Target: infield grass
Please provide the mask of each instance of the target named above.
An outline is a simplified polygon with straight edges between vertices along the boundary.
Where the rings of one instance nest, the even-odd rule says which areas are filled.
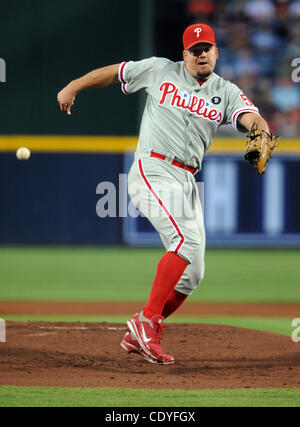
[[[198,390],[184,391],[186,390],[157,390],[135,389],[113,388],[89,388],[85,389],[73,388],[25,387],[0,386],[0,407],[121,407],[232,407],[300,407],[300,389],[278,389],[274,388],[260,389]]]
[[[59,247],[0,247],[0,269],[1,273],[0,300],[87,301],[144,301],[148,296],[156,270],[156,265],[164,252],[162,249],[103,247],[75,247],[67,248]],[[206,277],[195,293],[190,297],[190,301],[233,302],[293,302],[300,301],[299,279],[300,275],[299,250],[258,250],[246,249],[228,250],[206,250]]]

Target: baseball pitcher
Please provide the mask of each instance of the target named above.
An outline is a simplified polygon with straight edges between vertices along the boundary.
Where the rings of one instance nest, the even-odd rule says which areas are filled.
[[[215,66],[218,59],[218,50],[213,29],[204,23],[188,26],[183,35],[183,61],[173,62],[167,59],[154,57],[135,62],[124,62],[95,70],[78,79],[71,82],[58,94],[58,102],[61,110],[69,115],[78,91],[93,87],[103,87],[119,82],[125,96],[144,88],[148,95],[141,125],[138,145],[135,154],[135,159],[128,177],[128,188],[132,202],[149,220],[158,232],[167,252],[159,262],[147,305],[127,322],[129,330],[120,344],[127,352],[135,352],[151,363],[174,364],[174,356],[165,353],[161,346],[163,320],[172,314],[198,286],[204,276],[205,234],[202,211],[194,175],[201,169],[202,159],[222,124],[231,123],[233,127],[242,132],[249,132],[245,157],[262,175],[278,139],[271,134],[267,123],[260,115],[258,109],[237,86],[214,73]]]

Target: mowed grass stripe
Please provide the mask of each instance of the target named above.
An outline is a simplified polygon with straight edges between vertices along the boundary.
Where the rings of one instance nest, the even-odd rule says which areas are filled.
[[[164,253],[164,249],[104,247],[74,247],[70,248],[56,247],[0,247],[0,267],[1,275],[0,300],[67,301],[146,301],[148,297],[156,270],[157,263]],[[189,299],[190,301],[231,302],[295,302],[300,301],[299,279],[300,275],[299,250],[215,250],[209,249],[206,254],[206,277],[200,286]]]
[[[167,407],[260,407],[300,407],[300,389],[279,389],[275,388],[259,389],[201,390],[155,390],[135,389],[113,388],[88,388],[84,389],[72,388],[27,387],[0,386],[0,407],[156,407],[160,408]]]

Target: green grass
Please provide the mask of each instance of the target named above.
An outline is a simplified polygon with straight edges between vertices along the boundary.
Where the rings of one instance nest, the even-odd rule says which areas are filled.
[[[114,301],[146,301],[155,273],[157,264],[164,251],[160,249],[108,248],[92,248],[74,247],[70,248],[28,247],[0,247],[0,269],[1,273],[0,300],[43,300],[95,301],[99,300]],[[207,250],[206,259],[206,277],[199,288],[191,297],[190,301],[273,302],[293,302],[300,301],[299,279],[300,275],[299,250],[246,250]]]
[[[74,247],[70,248],[42,247],[0,247],[0,300],[37,301],[146,301],[155,274],[156,266],[164,251],[160,249],[100,248]],[[300,406],[300,389],[191,390],[139,390],[110,388],[100,389],[52,388],[0,386],[0,407],[11,406],[92,406],[109,407],[152,406],[156,407],[259,406]],[[300,252],[291,250],[208,250],[206,254],[206,277],[200,287],[188,300],[192,301],[233,302],[300,302],[300,288],[298,284],[300,275],[299,256]],[[220,324],[261,330],[283,334],[289,336],[292,330],[291,323],[292,319],[283,318],[235,317],[189,317],[175,316],[167,322],[184,322]],[[5,320],[30,321],[39,321],[126,322],[127,316],[3,316]]]
[[[284,335],[291,336],[292,330],[291,323],[292,319],[286,318],[271,318],[249,317],[190,317],[174,316],[167,320],[166,323],[195,323],[225,325],[252,329],[276,333]],[[61,322],[99,322],[120,323],[124,323],[124,327],[129,316],[61,316],[17,315],[3,316],[6,321],[34,321]]]
[[[300,407],[300,389],[277,389],[273,388],[263,389],[205,390],[194,390],[190,391],[178,390],[152,390],[109,388],[95,388],[91,389],[67,388],[25,387],[0,386],[0,407],[54,407],[58,406],[63,407],[75,407],[79,406],[86,407],[156,407],[160,408],[165,407],[230,407],[234,406],[247,407]]]

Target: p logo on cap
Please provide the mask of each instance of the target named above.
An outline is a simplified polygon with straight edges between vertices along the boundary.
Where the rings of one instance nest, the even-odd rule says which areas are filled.
[[[198,29],[197,27],[194,31],[196,34],[197,32],[197,37],[199,37],[202,30],[200,27]]]
[[[184,49],[187,50],[191,48],[193,46],[199,43],[208,43],[216,46],[215,35],[213,29],[209,26],[205,24],[195,24],[190,26],[185,29],[183,36],[183,41]]]

